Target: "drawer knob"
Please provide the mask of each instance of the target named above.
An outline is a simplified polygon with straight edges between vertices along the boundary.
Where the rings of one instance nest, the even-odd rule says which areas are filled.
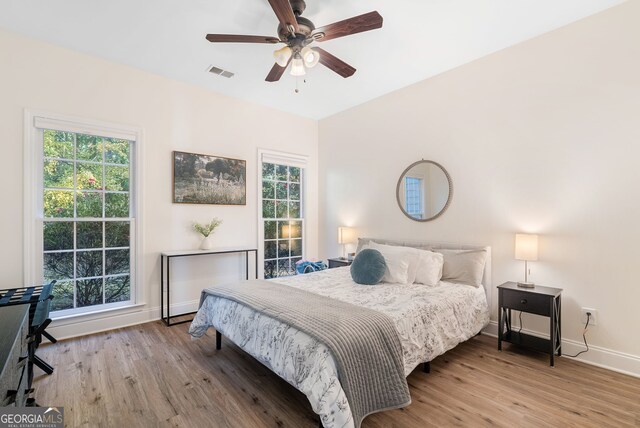
[[[525,304],[527,303],[527,300],[525,299],[521,299],[520,303],[524,305]]]

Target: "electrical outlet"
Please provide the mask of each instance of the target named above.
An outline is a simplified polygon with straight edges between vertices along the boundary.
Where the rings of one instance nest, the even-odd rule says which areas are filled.
[[[596,309],[583,307],[582,309],[581,307],[581,322],[583,325],[586,324],[587,320],[587,313],[588,311],[591,315],[589,321],[589,326],[593,326],[597,325],[598,321],[598,312]]]

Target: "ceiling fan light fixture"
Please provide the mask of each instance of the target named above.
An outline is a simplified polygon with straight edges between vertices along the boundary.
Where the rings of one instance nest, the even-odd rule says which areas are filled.
[[[304,61],[304,66],[311,68],[315,66],[319,62],[320,58],[320,54],[316,51],[307,46],[301,50],[301,55]]]
[[[303,58],[298,55],[296,55],[293,60],[292,63],[291,70],[290,74],[293,76],[304,76],[306,73]]]
[[[294,76],[306,76],[306,69],[313,67],[319,62],[324,66],[344,78],[352,76],[357,70],[353,67],[319,47],[307,47],[314,42],[323,42],[377,29],[383,26],[383,18],[377,11],[373,11],[319,27],[310,20],[302,15],[305,10],[305,0],[269,0],[269,3],[279,22],[276,32],[278,37],[250,35],[224,34],[207,34],[205,39],[212,43],[253,43],[270,44],[283,43],[287,45],[273,52],[276,63],[272,67],[264,80],[268,82],[278,82],[292,61],[290,74]]]
[[[282,67],[286,67],[292,55],[292,50],[289,46],[284,46],[284,47],[275,51],[274,51],[273,55],[277,64]]]

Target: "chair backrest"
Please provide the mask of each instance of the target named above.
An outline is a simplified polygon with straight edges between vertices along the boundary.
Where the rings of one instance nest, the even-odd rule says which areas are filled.
[[[52,281],[52,282],[43,286],[42,291],[39,297],[32,319],[31,326],[33,327],[37,327],[43,324],[49,317],[52,295],[53,287],[57,281]]]

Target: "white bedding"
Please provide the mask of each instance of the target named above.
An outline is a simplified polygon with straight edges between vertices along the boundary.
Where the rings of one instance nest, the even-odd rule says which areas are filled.
[[[383,312],[392,318],[399,333],[403,350],[405,376],[409,375],[418,364],[431,360],[478,333],[490,320],[484,288],[442,282],[434,288],[419,284],[380,284],[373,286],[358,285],[352,281],[348,268],[337,268],[314,273],[278,279],[274,281],[354,304]],[[340,385],[334,360],[327,348],[309,335],[232,301],[208,295],[188,331],[195,337],[200,337],[212,326],[307,396],[315,413],[319,414],[325,427],[353,427],[353,422],[348,402]]]

